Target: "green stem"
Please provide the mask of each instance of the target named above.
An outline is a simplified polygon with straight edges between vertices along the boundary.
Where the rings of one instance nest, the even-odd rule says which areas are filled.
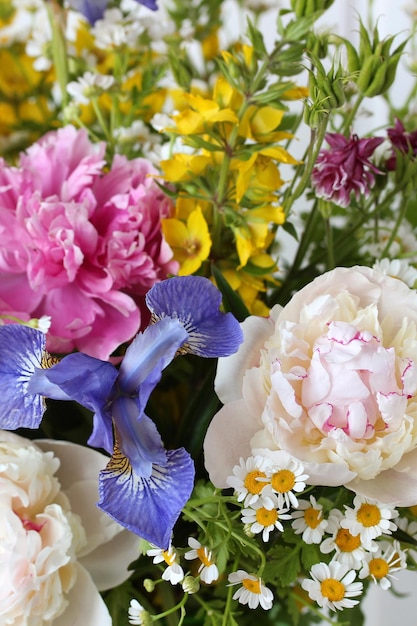
[[[153,616],[153,620],[156,621],[168,616],[175,612],[179,610],[181,610],[181,620],[178,626],[181,624],[183,620],[185,615],[184,606],[186,603],[188,598],[188,594],[186,592],[183,597],[179,603],[163,612]]]
[[[311,130],[311,138],[307,154],[306,162],[303,173],[299,181],[295,190],[288,197],[284,199],[283,203],[285,215],[288,216],[295,200],[299,198],[305,190],[310,181],[312,171],[323,142],[326,132],[329,116],[325,115],[317,128]]]
[[[58,13],[58,7],[54,8],[51,2],[47,2],[46,5],[47,11],[52,33],[52,54],[54,66],[60,88],[62,100],[62,108],[65,108],[68,102],[67,84],[69,80],[68,59],[66,48],[66,41],[63,31],[63,27],[60,22],[60,17],[62,16],[62,12]]]
[[[408,194],[404,194],[403,201],[401,204],[401,209],[398,214],[397,221],[396,219],[395,225],[387,242],[381,254],[381,258],[388,256],[389,250],[397,235],[397,233],[402,221],[404,218],[407,211],[409,200]]]
[[[331,223],[330,218],[326,218],[325,221],[326,231],[327,253],[327,260],[328,270],[334,269],[335,265],[334,251],[333,236],[333,231]]]
[[[228,626],[228,621],[230,613],[232,600],[233,591],[233,587],[229,585],[228,590],[227,597],[224,612],[222,623],[222,626]],[[238,565],[238,558],[236,558],[233,565],[232,571],[235,571]]]
[[[350,135],[351,130],[351,126],[355,118],[357,112],[364,98],[363,94],[359,94],[357,97],[355,102],[351,110],[347,114],[343,121],[343,123],[340,130],[341,134],[346,135],[344,136]]]

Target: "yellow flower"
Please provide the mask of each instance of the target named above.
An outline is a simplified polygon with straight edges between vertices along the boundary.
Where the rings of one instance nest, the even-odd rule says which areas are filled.
[[[161,161],[160,166],[163,171],[165,180],[174,183],[190,181],[202,174],[211,162],[211,158],[209,156],[199,155],[194,155],[183,153],[177,153],[170,159]]]
[[[197,206],[197,208],[189,214],[186,224],[181,220],[174,218],[162,219],[162,228],[165,239],[172,249],[174,254],[174,259],[180,263],[179,275],[183,276],[192,274],[199,269],[201,265],[208,257],[211,247],[211,239],[207,223],[203,215],[201,208]]]
[[[206,128],[216,123],[223,122],[227,122],[238,123],[238,119],[233,111],[228,108],[223,109],[213,100],[194,94],[184,94],[183,96],[186,102],[188,102],[190,108],[186,109],[173,117],[176,124],[177,132],[183,135],[194,134],[198,134],[204,132]]]
[[[284,139],[288,139],[294,137],[291,133],[280,131],[274,132],[281,122],[284,115],[284,111],[268,106],[259,107],[251,104],[248,108],[243,117],[239,127],[239,135],[246,138],[261,142],[275,143]]]
[[[275,161],[286,163],[296,164],[297,162],[285,149],[277,146],[276,147],[266,148],[256,152],[246,161],[235,159],[232,164],[232,168],[237,170],[236,189],[236,202],[240,203],[244,195],[250,190],[250,197],[258,203],[273,201],[275,192],[282,186],[283,182]]]

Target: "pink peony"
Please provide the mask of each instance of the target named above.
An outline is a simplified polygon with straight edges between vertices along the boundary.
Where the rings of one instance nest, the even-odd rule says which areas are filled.
[[[299,291],[285,307],[274,307],[270,318],[249,317],[243,324],[245,340],[236,354],[220,360],[216,380],[216,390],[224,406],[213,419],[205,439],[206,466],[216,487],[227,487],[227,479],[241,458],[259,455],[273,458],[281,449],[302,463],[310,484],[332,486],[344,485],[367,497],[407,507],[417,502],[417,294],[403,282],[366,267],[336,269],[321,276]]]
[[[349,138],[337,133],[327,133],[326,140],[331,149],[321,151],[317,159],[312,175],[312,181],[317,196],[330,201],[342,207],[347,207],[350,203],[352,193],[358,201],[361,195],[367,197],[375,182],[374,173],[381,173],[369,160],[376,148],[383,142],[383,138],[364,138],[360,139],[355,135]]]
[[[3,313],[26,312],[29,317],[51,316],[52,320],[47,346],[51,352],[66,353],[76,349],[105,360],[120,344],[131,339],[143,324],[141,309],[144,305],[144,295],[153,284],[177,271],[177,263],[172,260],[172,252],[162,235],[160,219],[170,215],[171,203],[151,177],[157,173],[151,164],[143,159],[128,160],[120,155],[115,156],[110,170],[106,171],[104,156],[105,145],[90,143],[86,131],[67,126],[55,132],[50,132],[20,156],[19,167],[11,167],[0,160],[0,300]]]

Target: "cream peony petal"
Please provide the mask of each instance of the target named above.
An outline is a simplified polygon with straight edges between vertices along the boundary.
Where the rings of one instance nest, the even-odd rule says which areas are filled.
[[[250,444],[251,438],[261,426],[248,412],[245,402],[241,400],[229,403],[216,414],[209,426],[204,443],[205,466],[214,485],[219,488],[228,488],[227,477],[232,475],[234,466],[239,464],[240,457],[247,458],[252,455]]]
[[[87,536],[87,546],[80,552],[79,559],[81,564],[90,572],[97,587],[102,590],[119,585],[127,579],[132,573],[126,568],[139,554],[139,541],[136,535],[128,531],[114,521],[97,507],[98,495],[98,479],[99,471],[105,467],[109,458],[96,450],[68,442],[49,440],[37,440],[36,444],[45,451],[50,450],[60,459],[61,463],[57,475],[65,495],[69,498],[72,510],[80,516]]]
[[[274,330],[272,319],[252,316],[245,319],[241,326],[244,336],[244,340],[236,353],[228,357],[219,358],[215,383],[215,391],[222,403],[225,403],[237,400],[242,397],[242,383],[245,372],[252,367],[259,365],[259,353],[265,342]]]
[[[375,478],[371,480],[364,480],[356,479],[346,484],[346,487],[358,494],[377,501],[399,507],[407,507],[417,505],[417,478],[409,476],[405,473],[390,469],[382,472]]]
[[[55,619],[52,626],[112,626],[112,620],[107,608],[88,572],[78,564],[77,580],[74,586],[70,591],[67,597],[69,603],[67,608],[62,615]]]
[[[127,566],[139,557],[139,537],[124,529],[112,539],[112,540],[102,545],[95,551],[79,559],[80,564],[91,574],[95,584],[100,591],[106,590],[122,584],[133,572],[126,570]]]

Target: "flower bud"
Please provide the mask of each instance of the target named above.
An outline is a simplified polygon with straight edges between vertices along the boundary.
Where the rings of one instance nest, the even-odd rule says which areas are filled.
[[[144,578],[143,585],[144,587],[147,592],[150,593],[154,591],[156,584],[152,579],[148,578],[146,578],[145,580]]]
[[[190,575],[188,575],[183,579],[182,584],[182,588],[184,592],[189,594],[193,594],[198,592],[200,588],[200,583],[198,579]]]
[[[332,5],[334,0],[291,0],[291,7],[294,12],[296,17],[298,18],[307,16],[317,12],[325,11]]]

